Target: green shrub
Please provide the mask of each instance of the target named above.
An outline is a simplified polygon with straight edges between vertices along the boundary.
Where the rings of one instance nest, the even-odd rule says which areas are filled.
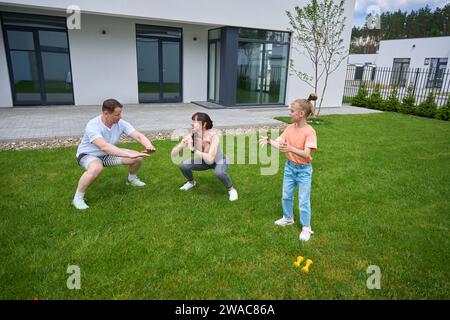
[[[397,89],[395,88],[391,93],[388,98],[388,99],[384,101],[383,105],[383,109],[386,111],[397,112],[400,108],[401,103],[400,102],[397,97],[398,93]]]
[[[449,121],[450,119],[450,96],[448,102],[444,105],[438,108],[435,115],[435,118],[440,120]]]
[[[383,109],[382,104],[383,106],[383,100],[381,96],[380,89],[380,85],[378,84],[376,84],[375,88],[371,95],[370,96],[367,101],[367,106],[368,108],[381,110]]]
[[[415,100],[415,96],[413,94],[413,90],[412,86],[409,86],[407,90],[407,94],[402,100],[402,102],[400,106],[399,111],[406,114],[416,114]]]
[[[416,115],[424,117],[433,118],[434,118],[435,115],[437,111],[437,105],[435,101],[435,96],[433,91],[430,91],[425,101],[424,101],[418,105],[416,111]]]
[[[366,107],[367,105],[367,100],[368,92],[366,84],[363,82],[360,87],[357,94],[352,100],[352,105],[355,106],[362,107]]]

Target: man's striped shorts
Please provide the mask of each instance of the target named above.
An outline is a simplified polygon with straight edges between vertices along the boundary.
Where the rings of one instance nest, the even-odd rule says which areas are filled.
[[[89,166],[90,162],[97,159],[101,161],[103,166],[106,167],[115,166],[123,164],[123,159],[120,157],[108,155],[100,156],[96,156],[83,153],[77,157],[77,161],[80,166],[86,170],[87,170],[88,166]]]

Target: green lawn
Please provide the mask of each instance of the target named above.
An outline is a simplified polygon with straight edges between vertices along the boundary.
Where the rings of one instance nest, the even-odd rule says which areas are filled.
[[[175,141],[155,141],[158,151],[144,163],[139,176],[149,184],[139,191],[125,185],[126,168],[107,168],[87,193],[88,211],[79,213],[69,204],[81,171],[74,160],[75,147],[49,150],[0,152],[0,211],[1,299],[32,299],[37,296],[50,299],[378,299],[450,299],[450,123],[393,113],[322,117],[326,122],[316,126],[319,148],[314,157],[312,197],[312,225],[315,233],[308,243],[299,243],[299,224],[282,228],[272,223],[281,216],[281,192],[284,157],[277,175],[261,176],[259,165],[234,165],[229,170],[240,197],[236,203],[229,203],[225,190],[211,171],[197,173],[198,187],[186,193],[177,190],[184,181],[178,169],[170,160],[169,153]],[[366,286],[368,265],[379,265],[382,274],[380,290],[369,290]],[[68,264],[81,267],[81,290],[69,290],[66,286]],[[291,266],[298,254],[314,260],[310,273],[305,274]],[[126,147],[139,148],[135,143]]]

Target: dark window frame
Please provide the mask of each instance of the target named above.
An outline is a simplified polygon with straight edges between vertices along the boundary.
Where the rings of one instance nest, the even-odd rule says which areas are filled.
[[[430,88],[439,89],[442,87],[443,83],[443,79],[439,78],[440,74],[440,70],[444,69],[444,73],[448,65],[448,58],[444,57],[439,57],[441,58],[428,58],[429,60],[429,64],[427,77],[426,88]],[[434,67],[433,66],[433,62],[435,62],[436,63]],[[441,65],[446,67],[440,68]],[[445,59],[445,64],[444,62]]]
[[[217,43],[221,43],[220,39],[211,39],[213,40],[208,40],[208,47],[207,52],[208,50],[207,65],[207,101],[210,102],[215,103],[219,103],[219,98],[217,95],[216,88],[216,84],[214,87],[214,98],[215,96],[217,100],[209,99],[209,94],[210,84],[209,80],[210,64],[209,65],[210,57],[210,52],[209,47],[210,49],[210,44],[214,43],[216,47],[215,64],[215,65],[217,69],[217,64],[221,62],[217,60]],[[216,82],[216,74],[214,74],[215,80]],[[220,65],[219,68],[220,70]]]
[[[139,70],[137,70],[137,79],[138,101],[140,104],[151,103],[175,103],[183,101],[183,28],[179,27],[169,27],[157,25],[151,25],[136,23],[135,26],[136,58],[137,69],[139,69],[138,60],[138,38],[154,39],[158,40],[158,66],[160,90],[159,93],[159,100],[153,100],[149,101],[140,98],[139,87]],[[179,72],[180,86],[180,97],[177,99],[161,99],[163,96],[163,85],[162,54],[162,41],[173,42],[179,43],[179,64],[180,68]],[[151,28],[153,27],[161,29],[174,30],[180,30],[180,38],[159,36],[145,35],[138,35],[138,27],[147,27]]]
[[[392,85],[400,87],[405,87],[408,79],[407,78],[411,61],[411,58],[393,58],[392,71],[390,83]],[[398,76],[396,77],[394,76],[395,68],[395,64],[400,64],[400,68],[398,72]],[[405,79],[404,80],[402,74],[406,75]],[[403,66],[407,65],[407,67]]]
[[[2,29],[4,46],[7,63],[11,94],[13,105],[15,107],[28,107],[30,106],[43,107],[55,105],[74,105],[75,103],[74,86],[72,74],[72,65],[70,53],[70,45],[66,23],[64,22],[65,29],[55,28],[32,26],[17,26],[6,24],[5,26],[4,15],[14,15],[26,18],[27,17],[34,17],[35,19],[48,17],[53,19],[57,18],[66,21],[66,17],[45,15],[28,14],[22,13],[4,11],[0,11],[0,20]],[[44,72],[42,60],[42,52],[66,53],[68,55],[70,71],[71,91],[72,100],[65,102],[52,102],[48,103],[45,88]],[[11,51],[34,52],[35,54],[38,72],[38,78],[40,89],[41,100],[32,100],[25,102],[18,102],[16,96],[16,91],[13,72],[13,67],[11,59]],[[67,52],[47,50],[42,50],[39,41],[39,31],[63,32],[66,34],[67,48]],[[14,49],[10,49],[7,32],[11,30],[14,31],[31,32],[33,36],[34,48],[36,50]]]
[[[256,106],[279,105],[281,106],[286,104],[287,89],[287,85],[289,74],[290,49],[290,44],[282,42],[262,41],[254,40],[246,41],[249,39],[243,38],[239,38],[238,43],[242,42],[253,43],[260,43],[264,46],[262,58],[263,63],[267,63],[266,58],[265,60],[266,54],[266,44],[276,44],[287,45],[288,50],[287,51],[287,59],[286,57],[287,64],[286,66],[287,70],[285,78],[285,84],[284,95],[283,99],[284,103],[259,103],[261,102],[253,103],[238,103],[236,102],[235,106]],[[267,70],[264,65],[261,76],[261,80],[259,94],[261,98],[261,96],[263,91],[263,87],[262,83],[266,77]],[[236,65],[236,78],[238,75],[238,69]]]

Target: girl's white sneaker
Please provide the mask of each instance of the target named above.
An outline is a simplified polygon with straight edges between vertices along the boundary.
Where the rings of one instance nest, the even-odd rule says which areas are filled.
[[[294,224],[294,219],[292,218],[288,219],[283,216],[283,217],[275,221],[275,223],[276,225],[285,226],[289,225]]]
[[[234,189],[228,191],[229,193],[229,200],[232,201],[236,201],[238,198],[238,194],[236,190]]]
[[[299,236],[299,240],[304,241],[308,241],[310,238],[311,234],[313,234],[314,233],[309,225],[309,227],[302,226],[302,230]]]

